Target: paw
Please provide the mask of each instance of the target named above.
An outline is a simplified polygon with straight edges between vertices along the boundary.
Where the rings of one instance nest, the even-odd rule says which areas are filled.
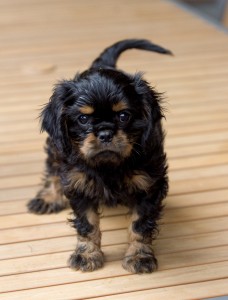
[[[122,264],[123,268],[132,273],[136,273],[140,274],[145,273],[151,273],[157,269],[157,261],[153,254],[151,253],[136,253],[136,254],[129,256],[124,257]]]
[[[79,270],[79,269],[84,272],[87,272],[96,270],[102,267],[103,267],[104,261],[104,256],[101,250],[99,249],[96,250],[92,252],[87,252],[89,251],[82,252],[78,249],[76,249],[76,250],[70,257],[68,263],[71,268],[75,270]]]
[[[61,211],[67,207],[66,203],[56,202],[45,202],[45,200],[41,198],[34,198],[27,203],[27,207],[29,212],[37,214],[46,214],[57,213]]]

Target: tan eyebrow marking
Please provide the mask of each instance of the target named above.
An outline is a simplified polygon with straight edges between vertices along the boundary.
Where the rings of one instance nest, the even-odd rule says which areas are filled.
[[[129,108],[128,107],[126,103],[122,101],[121,101],[117,103],[112,106],[113,111],[118,112],[122,110]]]
[[[83,114],[90,114],[94,113],[94,108],[92,106],[86,105],[81,107],[80,106],[79,111]]]

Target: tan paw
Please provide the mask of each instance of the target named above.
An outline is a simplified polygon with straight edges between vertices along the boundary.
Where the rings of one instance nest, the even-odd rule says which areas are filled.
[[[98,248],[91,252],[90,252],[86,250],[82,251],[82,249],[78,248],[70,257],[68,263],[71,268],[77,270],[81,269],[80,270],[84,272],[93,271],[102,267],[103,267],[104,261],[104,256],[102,251]]]
[[[151,273],[155,270],[157,269],[157,261],[153,254],[149,253],[137,253],[137,254],[130,256],[128,256],[124,257],[122,264],[123,268],[132,273],[136,273],[140,274],[145,273]]]

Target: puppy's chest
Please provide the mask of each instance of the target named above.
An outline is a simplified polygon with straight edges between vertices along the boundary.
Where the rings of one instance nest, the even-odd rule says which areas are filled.
[[[129,201],[134,198],[134,195],[140,192],[148,192],[153,184],[153,179],[145,172],[141,170],[136,170],[129,172],[125,173],[121,172],[117,172],[97,174],[90,175],[80,171],[76,170],[71,170],[67,175],[67,181],[66,189],[72,194],[79,194],[99,202],[109,205],[124,204],[128,204]]]

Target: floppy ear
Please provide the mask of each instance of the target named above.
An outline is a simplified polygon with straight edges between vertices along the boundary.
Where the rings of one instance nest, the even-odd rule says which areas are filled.
[[[147,146],[148,142],[153,143],[152,138],[154,141],[154,135],[157,134],[161,133],[161,120],[164,116],[162,112],[162,108],[160,104],[161,100],[161,94],[157,93],[153,88],[152,89],[146,81],[142,79],[142,73],[141,75],[140,73],[135,75],[134,80],[134,84],[137,94],[141,96],[141,101],[143,101],[144,107],[144,113],[143,111],[145,122],[146,120],[146,127],[143,133],[142,138],[142,145]]]
[[[41,130],[48,133],[59,152],[69,153],[70,149],[71,149],[71,145],[70,141],[68,137],[68,132],[67,128],[65,115],[64,110],[64,101],[67,96],[67,92],[63,82],[63,84],[59,83],[55,88],[53,94],[41,113]]]

